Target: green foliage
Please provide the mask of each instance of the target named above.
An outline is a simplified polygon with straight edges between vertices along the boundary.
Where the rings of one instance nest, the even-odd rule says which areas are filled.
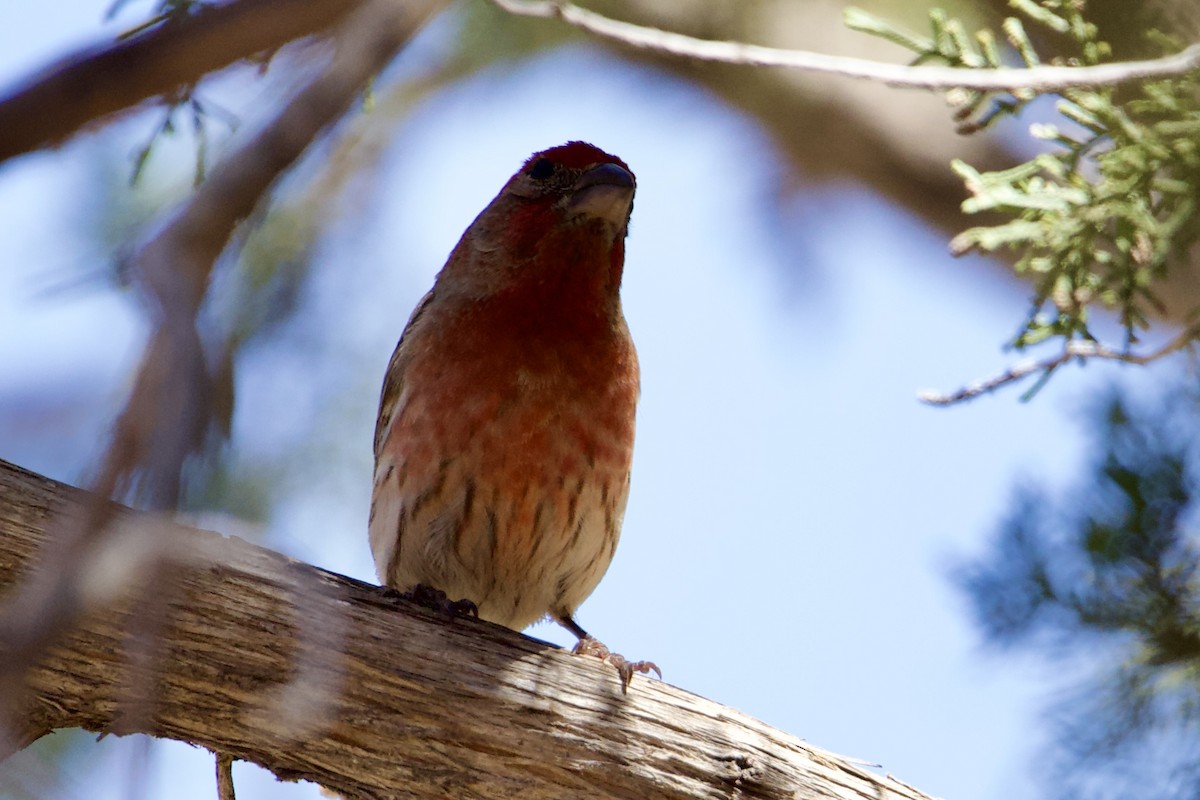
[[[966,213],[993,212],[1008,218],[999,224],[970,228],[953,238],[952,252],[1014,250],[1016,272],[1030,276],[1036,289],[1029,314],[1012,344],[1019,349],[1050,339],[1094,339],[1089,311],[1097,306],[1117,312],[1128,348],[1163,305],[1155,292],[1200,236],[1195,216],[1200,196],[1200,82],[1195,73],[1121,89],[1113,86],[1068,88],[1056,93],[1059,122],[1033,124],[1032,135],[1051,144],[1051,149],[1012,169],[984,173],[958,160],[952,165],[972,195],[962,206]],[[857,12],[848,16],[851,27],[885,37],[916,52],[916,63],[935,61],[967,69],[1003,66],[994,34],[983,30],[968,38],[959,23],[934,10],[930,38],[892,32],[888,25]],[[1045,27],[1063,43],[1066,54],[1050,60],[1052,64],[1076,66],[1098,65],[1108,58],[1111,50],[1084,16],[1083,0],[1009,0],[1029,24]],[[955,90],[950,96],[963,132],[979,130],[1001,117],[1017,114],[1040,94],[1032,89],[1018,89],[1008,93]],[[1003,22],[1004,39],[1027,67],[1043,63],[1018,16]],[[1171,45],[1159,37],[1158,44],[1165,53]]]
[[[1076,675],[1080,690],[1065,692],[1055,711],[1061,730],[1059,755],[1069,757],[1055,783],[1057,797],[1192,797],[1200,775],[1200,543],[1196,521],[1200,505],[1200,434],[1195,423],[1200,407],[1200,393],[1192,379],[1155,403],[1136,403],[1114,394],[1095,406],[1086,423],[1097,432],[1095,454],[1087,477],[1060,498],[1039,487],[1019,490],[1012,511],[986,554],[961,568],[958,576],[988,641],[1009,647],[1026,646],[1056,662],[1056,675]]]
[[[844,21],[849,28],[883,38],[915,53],[913,66],[933,62],[970,69],[993,69],[1005,66],[995,33],[985,28],[969,36],[960,20],[950,18],[941,8],[929,11],[931,35],[926,37],[899,30],[887,22],[859,9],[851,8],[844,13]],[[959,132],[968,133],[982,129],[1001,116],[1015,114],[1038,95],[1032,89],[1024,89],[1003,93],[962,89],[949,92],[948,99],[956,109],[955,115]],[[1040,60],[1020,21],[1010,17],[1003,25],[1006,41],[1028,66],[1040,65]]]
[[[178,128],[177,116],[185,116],[192,130],[195,146],[193,184],[198,185],[203,181],[207,168],[210,120],[215,117],[232,131],[239,123],[235,116],[218,106],[200,100],[195,83],[179,86],[173,93],[162,98],[161,103],[165,110],[163,119],[145,143],[134,152],[130,183],[131,187],[138,183],[157,145],[165,138],[174,134]],[[132,39],[151,29],[170,24],[201,11],[210,5],[202,0],[159,0],[149,18],[120,34],[119,39]],[[112,18],[127,4],[128,0],[114,0],[105,17]]]
[[[152,154],[158,144],[166,137],[173,135],[177,129],[176,117],[181,114],[186,116],[190,123],[195,143],[195,155],[193,175],[193,186],[199,185],[204,179],[207,169],[207,158],[209,143],[209,120],[215,116],[224,122],[231,131],[237,128],[238,120],[234,115],[214,104],[202,102],[196,95],[196,86],[185,86],[162,101],[166,109],[163,120],[143,146],[136,151],[129,184],[134,187],[141,178]]]

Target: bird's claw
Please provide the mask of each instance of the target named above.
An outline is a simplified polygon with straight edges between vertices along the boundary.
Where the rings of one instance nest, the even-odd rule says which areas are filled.
[[[450,600],[447,594],[443,591],[424,584],[419,584],[407,592],[398,592],[399,597],[429,609],[442,612],[454,616],[470,616],[478,618],[478,609],[475,603],[468,599]]]
[[[620,654],[611,652],[608,647],[590,635],[580,638],[572,652],[577,655],[591,655],[613,666],[618,674],[623,694],[627,693],[628,687],[635,673],[649,674],[652,670],[661,681],[662,675],[661,671],[655,663],[648,661],[630,661]]]

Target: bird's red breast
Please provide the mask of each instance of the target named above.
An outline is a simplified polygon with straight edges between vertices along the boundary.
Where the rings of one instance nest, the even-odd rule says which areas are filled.
[[[569,617],[603,575],[616,547],[628,491],[639,367],[619,301],[626,231],[636,183],[624,162],[588,144],[574,142],[533,155],[465,232],[431,290],[414,313],[388,366],[376,434],[376,477],[370,539],[381,580],[403,591],[421,583],[476,603],[482,617],[519,629],[543,616]]]

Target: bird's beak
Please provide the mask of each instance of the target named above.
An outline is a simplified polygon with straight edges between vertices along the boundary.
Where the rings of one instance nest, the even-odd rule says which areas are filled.
[[[568,209],[572,215],[585,215],[606,220],[619,227],[624,226],[629,219],[635,188],[635,178],[629,171],[615,164],[606,163],[595,167],[582,174],[576,183],[569,202]]]

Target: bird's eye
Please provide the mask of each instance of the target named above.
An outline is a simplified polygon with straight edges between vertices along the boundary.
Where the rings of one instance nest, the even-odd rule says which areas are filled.
[[[528,173],[529,176],[535,180],[544,180],[550,177],[554,171],[554,164],[550,159],[543,157],[534,162]]]

